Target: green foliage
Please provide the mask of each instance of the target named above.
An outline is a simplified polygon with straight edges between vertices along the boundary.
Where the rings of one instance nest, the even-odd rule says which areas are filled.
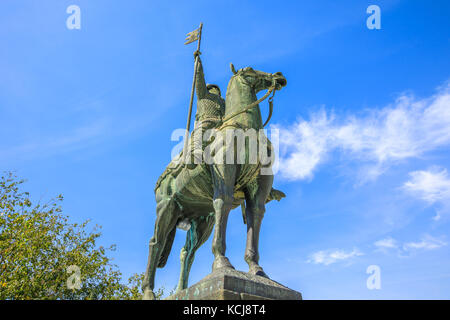
[[[95,245],[100,235],[99,226],[95,226],[92,231],[88,231],[88,221],[78,224],[69,222],[69,218],[62,214],[61,203],[63,199],[62,194],[44,204],[38,203],[33,206],[29,193],[20,191],[20,187],[24,180],[19,180],[13,173],[6,173],[0,180],[0,299],[140,299],[142,295],[141,286],[143,279],[143,274],[135,274],[128,281],[127,285],[121,283],[122,276],[116,265],[112,264],[106,252],[115,250],[114,246],[107,248]],[[74,271],[67,268],[71,266],[80,271],[79,284],[78,289]],[[162,297],[163,291],[161,288],[158,292],[158,297]]]

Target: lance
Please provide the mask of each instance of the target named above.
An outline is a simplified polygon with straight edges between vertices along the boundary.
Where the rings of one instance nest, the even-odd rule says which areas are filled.
[[[186,164],[188,153],[187,155],[188,147],[188,142],[190,127],[191,118],[194,94],[198,63],[199,56],[197,55],[195,59],[194,70],[193,80],[192,84],[190,100],[186,129],[184,141],[183,157]],[[197,47],[197,51],[200,52],[200,48],[202,29],[203,23],[200,23],[199,28],[187,34],[186,42],[184,44],[186,45],[198,40]]]

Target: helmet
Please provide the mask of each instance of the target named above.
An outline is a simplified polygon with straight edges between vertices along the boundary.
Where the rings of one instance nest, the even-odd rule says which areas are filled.
[[[214,84],[207,84],[206,87],[208,91],[213,88],[216,88],[220,93],[220,89],[218,85]]]

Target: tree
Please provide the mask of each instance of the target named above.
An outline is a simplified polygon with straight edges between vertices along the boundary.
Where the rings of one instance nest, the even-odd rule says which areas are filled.
[[[138,299],[142,298],[141,286],[143,279],[143,274],[134,274],[128,281],[127,285],[121,283],[122,276],[116,265],[112,264],[111,259],[107,256],[107,252],[115,250],[115,246],[105,248],[96,244],[97,240],[101,235],[99,226],[95,226],[92,231],[88,230],[89,220],[79,224],[69,222],[69,217],[62,214],[61,204],[64,196],[60,195],[44,204],[38,203],[33,206],[29,193],[20,190],[24,180],[19,180],[13,173],[7,172],[0,180],[0,299]],[[162,288],[157,292],[160,298],[164,292]]]

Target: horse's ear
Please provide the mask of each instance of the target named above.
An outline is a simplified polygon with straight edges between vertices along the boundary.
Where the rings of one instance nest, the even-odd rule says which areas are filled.
[[[235,74],[237,73],[233,64],[231,62],[230,64],[230,68],[234,75]]]

